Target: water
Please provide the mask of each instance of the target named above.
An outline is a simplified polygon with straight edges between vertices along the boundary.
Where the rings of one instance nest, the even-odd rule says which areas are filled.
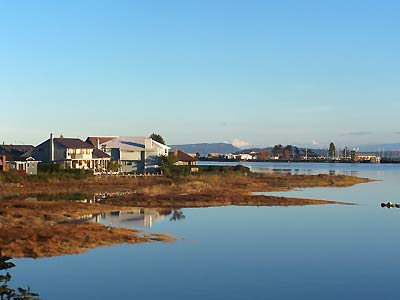
[[[359,205],[330,205],[295,207],[224,207],[181,210],[185,217],[172,222],[169,215],[146,224],[151,232],[167,232],[179,237],[184,238],[175,243],[153,243],[138,245],[121,245],[95,249],[83,254],[41,259],[18,259],[13,261],[18,265],[12,272],[14,285],[27,286],[40,293],[43,299],[272,299],[395,299],[398,293],[399,254],[400,242],[398,230],[400,226],[400,209],[388,209],[379,207],[381,202],[400,202],[400,165],[375,165],[276,163],[248,163],[254,171],[308,174],[326,173],[349,174],[381,180],[348,188],[315,188],[275,194],[353,202]]]

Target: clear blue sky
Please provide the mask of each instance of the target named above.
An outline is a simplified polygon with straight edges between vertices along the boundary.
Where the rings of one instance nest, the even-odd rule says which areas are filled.
[[[84,138],[88,135],[127,135],[136,136],[159,132],[171,143],[213,142],[239,140],[253,145],[292,144],[320,144],[325,146],[332,140],[341,145],[351,145],[400,141],[399,115],[400,111],[400,1],[328,1],[250,1],[195,0],[169,1],[0,1],[0,91],[1,117],[0,138],[7,143],[23,142],[36,144],[47,138],[50,132]]]

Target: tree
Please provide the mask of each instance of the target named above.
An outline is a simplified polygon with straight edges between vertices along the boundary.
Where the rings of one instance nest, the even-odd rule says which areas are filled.
[[[264,150],[263,152],[263,150],[259,152],[258,155],[258,159],[261,160],[267,160],[270,155],[269,151]]]
[[[291,156],[292,145],[291,147],[291,145],[287,145],[287,147],[286,145],[283,151],[283,156],[285,160],[290,160]]]
[[[283,151],[283,147],[280,143],[279,145],[275,145],[273,148],[273,156],[276,157],[280,158],[281,157],[282,149]]]
[[[329,146],[329,154],[330,158],[334,158],[336,153],[336,149],[334,144],[332,141]]]
[[[153,132],[150,136],[150,138],[157,142],[158,142],[165,145],[165,141],[163,137],[161,135],[154,133]]]
[[[185,216],[182,211],[178,209],[179,210],[174,210],[172,216],[171,215],[170,221],[174,221],[181,220],[185,219]]]
[[[121,167],[122,167],[121,163],[119,163],[119,162],[115,160],[111,160],[108,165],[107,169],[110,171],[115,172],[119,172]]]

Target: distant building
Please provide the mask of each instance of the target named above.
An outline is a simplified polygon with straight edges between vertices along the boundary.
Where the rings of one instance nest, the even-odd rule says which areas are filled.
[[[208,158],[213,159],[219,158],[223,157],[223,154],[219,153],[209,153],[207,156]]]
[[[226,154],[225,153],[225,158],[229,160],[236,160],[240,158],[238,155],[230,153]]]
[[[356,149],[351,151],[351,160],[355,162],[365,162],[380,163],[381,159],[376,153],[365,153],[367,152],[361,153]]]
[[[250,154],[242,153],[244,154],[240,154],[240,160],[253,160],[253,156]]]

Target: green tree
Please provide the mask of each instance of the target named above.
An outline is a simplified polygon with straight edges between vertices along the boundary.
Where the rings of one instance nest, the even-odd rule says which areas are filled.
[[[154,133],[153,132],[150,136],[150,138],[157,142],[158,142],[165,145],[165,141],[163,137],[161,135]]]
[[[329,146],[329,154],[330,158],[334,158],[336,153],[336,149],[334,144],[332,141]]]
[[[119,162],[115,160],[111,160],[108,165],[107,169],[112,172],[117,172],[119,171],[121,167],[121,163],[119,163]]]

